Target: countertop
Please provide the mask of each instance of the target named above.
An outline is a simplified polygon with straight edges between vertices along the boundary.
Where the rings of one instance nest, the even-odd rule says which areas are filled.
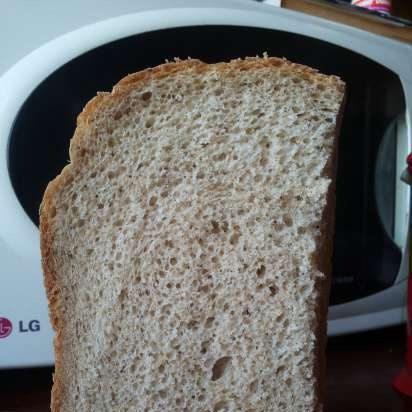
[[[403,412],[403,406],[391,387],[391,380],[403,365],[405,346],[405,332],[404,327],[395,327],[381,330],[333,338],[329,339],[327,351],[328,368],[327,385],[327,396],[325,412]],[[0,412],[49,412],[50,391],[52,380],[52,368],[41,368],[37,369],[0,371]]]

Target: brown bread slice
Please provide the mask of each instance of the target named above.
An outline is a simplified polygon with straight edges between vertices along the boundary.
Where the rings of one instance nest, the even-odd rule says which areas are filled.
[[[310,68],[275,58],[251,58],[209,65],[196,60],[178,61],[127,76],[114,87],[112,93],[99,93],[81,112],[70,149],[71,162],[47,188],[41,208],[41,248],[51,318],[55,331],[56,366],[52,396],[52,412],[129,411],[275,411],[305,412],[321,410],[326,316],[328,296],[333,221],[336,127],[344,94],[344,84],[338,77],[322,75]]]

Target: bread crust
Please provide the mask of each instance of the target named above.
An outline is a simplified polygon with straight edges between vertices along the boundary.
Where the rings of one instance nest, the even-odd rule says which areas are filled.
[[[314,69],[300,64],[292,63],[285,59],[270,57],[258,58],[249,57],[233,60],[229,63],[208,64],[196,59],[180,60],[144,70],[127,76],[120,80],[113,88],[111,93],[106,92],[100,93],[88,102],[77,119],[77,126],[70,144],[69,154],[70,162],[55,179],[48,184],[40,208],[40,239],[44,282],[49,303],[49,314],[53,328],[56,332],[54,340],[55,360],[55,369],[51,399],[51,412],[60,412],[64,395],[61,332],[64,327],[63,320],[59,313],[60,286],[58,280],[57,271],[53,256],[53,219],[57,212],[54,200],[65,187],[73,180],[78,168],[84,163],[91,137],[86,134],[91,118],[102,109],[117,101],[138,86],[142,86],[150,80],[159,79],[177,74],[185,71],[194,70],[199,73],[211,71],[223,72],[228,71],[244,71],[270,67],[276,67],[287,73],[291,73],[305,80],[326,84],[336,88],[342,92],[345,87],[343,82],[336,76],[330,76],[319,73]],[[328,299],[330,263],[321,261],[319,267],[326,277],[318,283],[317,288],[321,297],[316,310],[316,325],[318,344],[317,363],[323,365],[325,339],[321,336],[326,325],[326,314]],[[334,203],[333,196],[334,188],[332,184],[329,189],[328,200],[322,233],[326,238],[320,239],[322,254],[332,249],[332,236],[330,230],[333,220]],[[321,410],[320,400],[321,388],[320,382],[324,373],[324,366],[315,371],[317,379],[318,410]],[[334,175],[334,162],[324,170],[324,175],[332,179]]]
[[[325,355],[327,340],[327,318],[329,303],[329,298],[332,276],[332,257],[334,240],[336,195],[336,176],[338,164],[338,153],[339,133],[346,99],[344,95],[341,103],[336,122],[334,145],[331,159],[323,171],[323,176],[329,178],[331,182],[328,189],[326,206],[321,221],[321,234],[318,240],[317,248],[319,260],[318,265],[319,270],[324,274],[323,278],[318,279],[316,287],[319,297],[318,305],[316,309],[316,325],[313,326],[316,331],[317,346],[315,356],[315,372],[317,388],[316,389],[317,396],[316,407],[317,412],[323,411],[323,405],[322,401],[325,397],[326,369],[326,353]]]

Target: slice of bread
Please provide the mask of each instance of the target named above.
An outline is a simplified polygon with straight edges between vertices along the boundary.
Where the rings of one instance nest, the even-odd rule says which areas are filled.
[[[44,274],[55,338],[56,365],[52,395],[52,412],[128,411],[277,411],[304,412],[321,410],[326,315],[328,296],[333,220],[336,126],[344,94],[344,84],[338,77],[319,74],[315,70],[280,59],[264,57],[208,65],[197,60],[177,61],[127,76],[114,87],[112,93],[101,93],[88,103],[78,119],[78,125],[70,147],[71,162],[47,188],[41,208],[41,243]]]

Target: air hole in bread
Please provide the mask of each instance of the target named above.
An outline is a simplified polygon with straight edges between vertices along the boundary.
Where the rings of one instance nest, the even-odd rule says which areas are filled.
[[[198,329],[199,323],[199,322],[195,320],[192,320],[187,323],[187,327],[188,329],[192,329],[193,330]]]
[[[256,271],[256,275],[260,277],[264,275],[266,271],[266,267],[263,265],[261,265]]]
[[[208,341],[204,341],[201,343],[201,347],[200,351],[202,354],[206,354],[209,348],[210,342]]]
[[[231,361],[231,356],[224,356],[216,361],[213,366],[212,371],[212,375],[211,379],[212,381],[216,381],[221,378],[224,374]]]
[[[218,258],[217,256],[212,256],[211,261],[213,263],[217,263],[219,259]]]
[[[219,88],[215,90],[215,95],[218,96],[222,95],[224,91],[222,88]]]
[[[120,120],[121,116],[122,118],[123,113],[120,111],[116,111],[113,116],[113,118],[115,121]]]
[[[212,233],[217,234],[218,234],[220,230],[219,229],[219,223],[215,221],[211,221],[212,229]]]
[[[283,221],[287,227],[289,227],[293,226],[293,217],[292,219],[291,215],[287,214],[283,216]]]
[[[152,92],[148,91],[147,91],[143,93],[142,93],[141,97],[143,101],[147,101],[151,99],[152,95]]]
[[[275,296],[276,295],[278,291],[278,287],[276,285],[272,284],[273,285],[268,286],[270,293],[271,296]]]
[[[208,317],[205,322],[205,327],[207,328],[211,328],[213,325],[215,318],[213,317]]]
[[[234,232],[231,236],[229,240],[230,244],[233,246],[234,246],[238,243],[240,236],[241,235],[237,232]]]
[[[214,405],[213,412],[228,412],[230,409],[229,403],[227,401],[223,400],[221,400]]]
[[[156,196],[152,196],[149,201],[149,205],[150,207],[154,207],[155,206],[157,202],[157,198]]]
[[[219,154],[214,156],[214,160],[217,161],[221,161],[225,160],[227,155],[225,154],[227,153],[221,153]]]
[[[198,290],[199,292],[204,293],[206,294],[210,289],[209,285],[203,285],[199,287]]]
[[[146,128],[151,128],[154,124],[155,120],[154,118],[150,118],[146,120],[145,125]]]
[[[251,393],[255,393],[257,388],[257,381],[255,380],[250,383],[249,382],[248,388]]]

